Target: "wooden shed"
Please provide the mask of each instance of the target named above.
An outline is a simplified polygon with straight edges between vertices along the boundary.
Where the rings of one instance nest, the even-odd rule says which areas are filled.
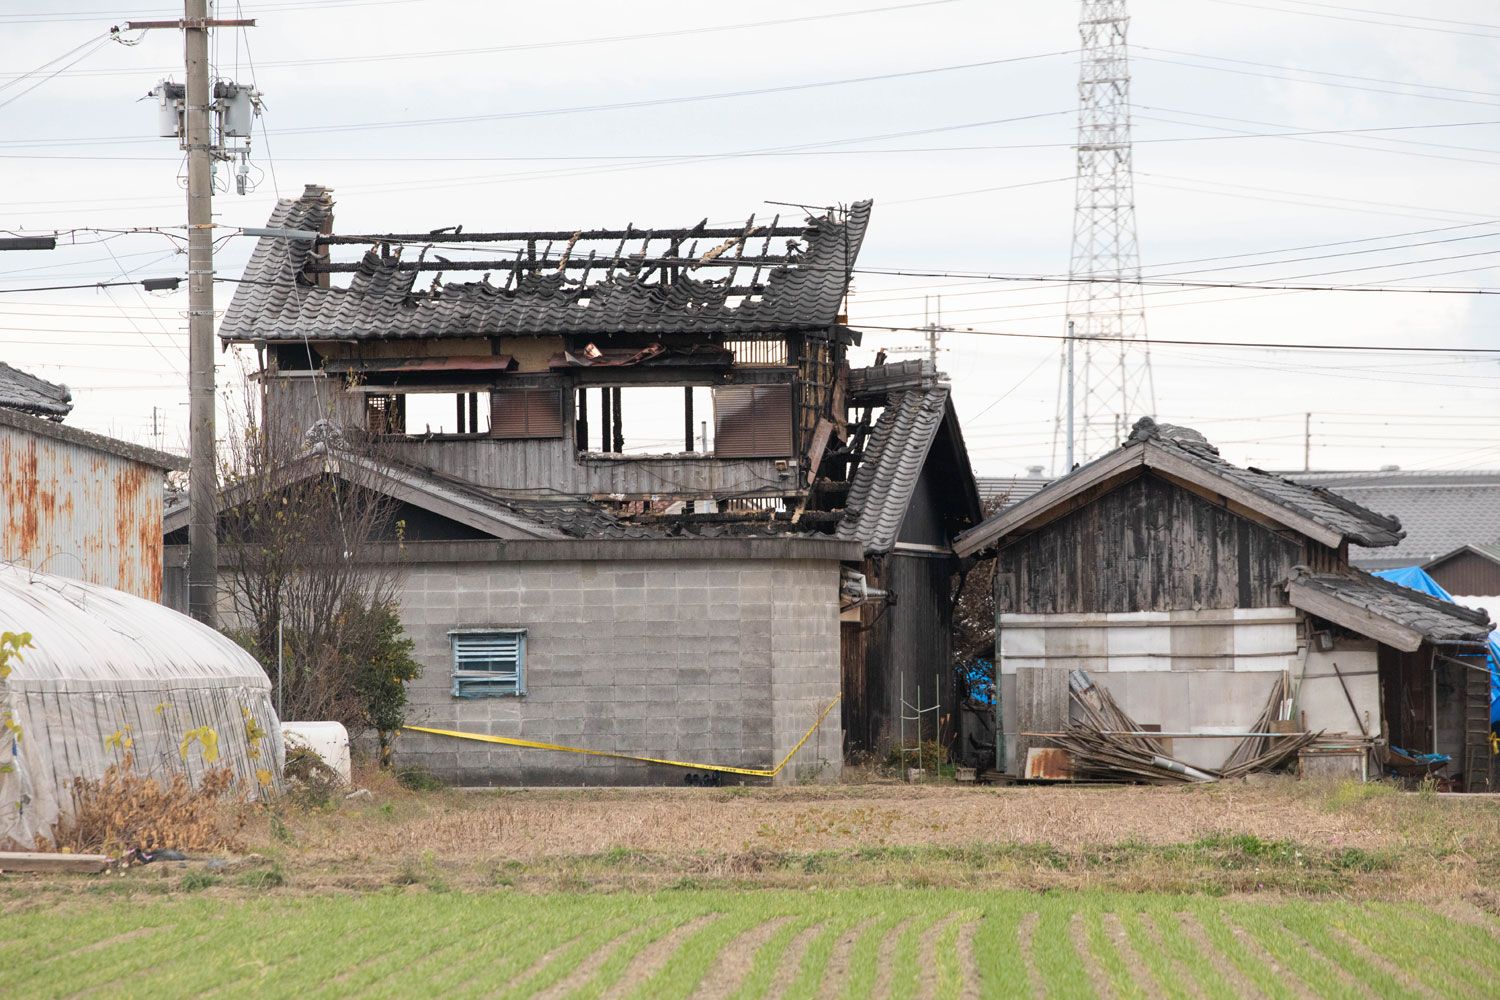
[[[1460,772],[1468,745],[1488,736],[1466,731],[1469,702],[1487,695],[1460,655],[1479,652],[1488,630],[1487,616],[1401,588],[1348,567],[1348,545],[1390,546],[1403,537],[1399,523],[1329,492],[1228,463],[1197,431],[1142,419],[1122,446],[961,535],[954,547],[962,558],[995,552],[997,667],[1005,767],[1017,772],[1035,732],[1054,731],[1068,719],[1066,671],[1083,667],[1139,722],[1173,734],[1176,757],[1202,768],[1218,767],[1240,742],[1279,686],[1295,693],[1296,720],[1306,727],[1418,751],[1449,753]]]

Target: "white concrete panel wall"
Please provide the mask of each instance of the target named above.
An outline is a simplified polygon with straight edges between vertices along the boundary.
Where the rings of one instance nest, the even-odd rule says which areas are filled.
[[[1198,766],[1220,766],[1257,719],[1283,670],[1299,688],[1298,706],[1310,728],[1358,734],[1360,720],[1374,733],[1380,728],[1375,644],[1367,642],[1342,643],[1333,652],[1308,654],[1298,635],[1299,613],[1290,608],[1245,609],[1107,614],[1003,615],[1000,622],[1000,660],[1002,712],[1009,751],[1017,729],[1013,707],[1015,671],[1022,667],[1063,666],[1087,670],[1139,724],[1159,724],[1164,731],[1202,735],[1174,739],[1174,755]],[[1332,666],[1336,662],[1358,711],[1352,711]]]

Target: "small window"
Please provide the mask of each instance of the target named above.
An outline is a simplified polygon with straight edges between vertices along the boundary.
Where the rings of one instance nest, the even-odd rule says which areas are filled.
[[[560,390],[553,388],[508,388],[495,390],[491,395],[492,405],[492,437],[515,439],[562,437],[564,430]]]
[[[449,632],[453,651],[453,697],[464,698],[517,696],[524,694],[525,629],[487,629]]]
[[[390,434],[405,434],[405,397],[397,394],[367,395],[365,399],[366,413],[366,427],[371,433],[379,435]]]
[[[460,392],[424,392],[407,392],[404,398],[404,418],[406,433],[410,436],[424,436],[434,434],[479,434],[487,432],[490,415],[489,393],[480,391]]]

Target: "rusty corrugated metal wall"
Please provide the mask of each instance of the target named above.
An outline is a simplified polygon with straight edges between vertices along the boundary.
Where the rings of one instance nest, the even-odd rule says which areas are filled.
[[[0,426],[0,474],[5,522],[0,535],[0,559],[22,566],[112,587],[156,602],[161,597],[163,564],[163,473],[148,465],[61,440],[35,435],[12,427]]]

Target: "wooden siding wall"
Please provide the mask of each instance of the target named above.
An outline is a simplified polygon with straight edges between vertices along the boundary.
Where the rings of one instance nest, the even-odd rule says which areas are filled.
[[[1500,594],[1500,564],[1471,552],[1464,552],[1428,569],[1429,574],[1448,592],[1455,595],[1484,596]]]
[[[506,440],[484,437],[392,440],[382,445],[394,458],[487,488],[522,490],[575,495],[610,494],[645,496],[668,494],[708,495],[728,493],[794,493],[799,479],[795,467],[783,475],[774,457],[725,459],[689,454],[658,458],[580,459],[574,441],[573,414],[565,409],[562,437]],[[330,419],[344,427],[364,427],[363,396],[336,390],[339,382],[321,378],[315,392],[312,377],[268,378],[265,397],[267,425],[296,444],[318,419]]]
[[[923,713],[923,740],[951,739],[955,705],[951,648],[951,604],[952,560],[922,555],[897,555],[886,560],[883,574],[876,560],[867,561],[864,570],[872,585],[896,593],[897,603],[884,609],[872,604],[864,607],[861,623],[844,623],[842,632],[844,681],[842,711],[847,754],[872,753],[881,757],[900,742],[902,698],[915,705],[919,694],[924,708],[938,700],[940,711]],[[916,723],[906,723],[907,745],[916,743]]]
[[[1104,613],[1281,606],[1284,602],[1279,583],[1310,554],[1301,537],[1280,535],[1147,473],[999,550],[996,572],[996,599],[1000,609],[1021,613]]]

